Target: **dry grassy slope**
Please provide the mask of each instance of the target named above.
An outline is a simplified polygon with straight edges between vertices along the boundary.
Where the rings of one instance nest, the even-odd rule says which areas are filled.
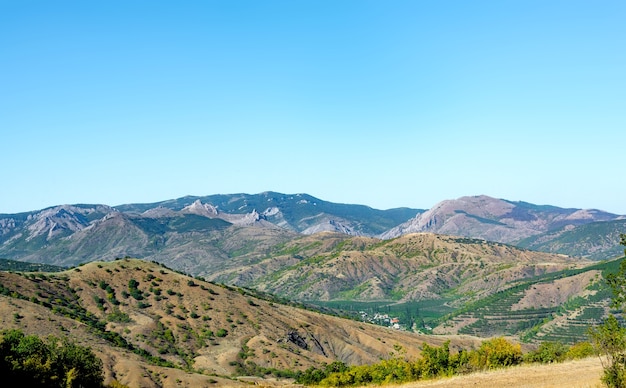
[[[61,273],[38,276],[0,273],[0,285],[21,295],[27,300],[1,296],[0,302],[2,328],[19,327],[27,333],[67,335],[81,343],[89,345],[103,358],[108,381],[115,379],[131,386],[175,386],[177,380],[185,386],[203,386],[213,379],[225,385],[235,385],[233,381],[224,379],[235,374],[235,364],[251,361],[261,366],[282,369],[301,369],[338,360],[351,364],[372,363],[394,351],[394,345],[402,344],[411,356],[417,356],[422,342],[439,345],[448,338],[418,335],[391,330],[377,326],[337,318],[257,299],[238,291],[221,287],[185,276],[153,263],[138,260],[126,259],[112,262],[92,263]],[[107,330],[117,333],[134,346],[182,367],[187,366],[194,370],[220,377],[184,372],[178,369],[152,366],[138,356],[98,338],[88,326],[69,317],[72,311],[83,311],[103,321],[117,309],[130,318],[131,322],[108,322]],[[142,292],[143,300],[123,296],[129,289],[131,278],[140,284],[136,288]],[[451,337],[453,346],[472,347],[478,340],[468,337]],[[220,328],[228,331],[225,337],[216,336]],[[113,304],[112,300],[122,302],[118,307]],[[107,295],[106,285],[114,292]]]
[[[601,383],[602,367],[599,357],[586,358],[588,359],[569,361],[555,364],[541,365],[522,365],[514,367],[445,378],[415,382],[399,385],[393,385],[388,388],[453,387],[458,388],[493,387],[526,388],[600,388],[606,386]]]
[[[523,250],[508,245],[480,240],[423,233],[407,235],[391,240],[383,240],[326,233],[302,238],[284,246],[282,251],[263,261],[236,269],[215,274],[212,278],[245,286],[250,286],[299,300],[325,300],[342,299],[365,300],[407,300],[440,298],[442,294],[453,292],[456,296],[481,297],[498,291],[514,280],[536,276],[541,274],[584,265],[589,262],[560,255]]]
[[[205,387],[217,385],[230,386],[239,386],[238,382],[223,377],[188,373],[180,369],[166,368],[148,364],[139,356],[125,349],[113,346],[105,340],[97,336],[89,326],[61,314],[54,313],[48,308],[28,301],[0,295],[0,329],[19,329],[28,334],[33,334],[44,338],[50,335],[58,337],[67,337],[81,345],[91,347],[103,363],[106,384],[116,380],[130,387],[142,387],[151,388],[162,387],[166,388],[175,387]],[[39,291],[37,284],[46,290],[52,298],[68,296],[62,287],[46,287],[46,282],[36,283],[24,279],[14,275],[0,273],[0,283],[6,287],[16,289],[24,295]]]

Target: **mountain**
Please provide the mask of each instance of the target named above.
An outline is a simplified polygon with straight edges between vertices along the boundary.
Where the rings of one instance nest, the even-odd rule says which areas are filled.
[[[113,207],[105,205],[64,205],[25,213],[0,215],[0,258],[67,266],[97,260],[109,260],[129,256],[158,261],[192,274],[224,271],[239,265],[247,265],[263,259],[278,246],[298,237],[324,232],[337,232],[349,236],[392,238],[416,232],[426,232],[489,240],[539,250],[600,260],[613,258],[620,253],[618,235],[626,217],[595,210],[568,209],[495,199],[486,196],[468,197],[445,201],[426,211],[406,208],[379,210],[360,205],[338,204],[324,201],[305,194],[285,194],[267,192],[253,195],[247,194],[217,195],[201,197],[186,197],[148,204],[130,204]]]
[[[225,386],[249,386],[250,378],[240,381],[241,376],[255,376],[259,380],[291,375],[296,371],[340,361],[351,365],[373,363],[389,356],[400,343],[405,348],[408,356],[416,357],[423,343],[440,346],[446,339],[452,339],[452,347],[473,347],[479,340],[457,337],[437,337],[415,334],[344,319],[282,304],[270,296],[260,298],[246,290],[221,286],[184,275],[158,264],[134,259],[122,259],[111,262],[95,262],[58,273],[0,273],[0,325],[3,329],[18,328],[30,335],[68,337],[79,344],[91,347],[103,361],[107,385],[114,380],[132,387]]]
[[[549,240],[549,236],[555,236],[567,231],[578,236],[585,236],[589,239],[602,238],[603,227],[593,228],[589,227],[583,228],[586,224],[624,220],[624,216],[617,215],[594,209],[566,209],[553,206],[543,206],[522,202],[514,202],[482,195],[464,197],[454,200],[444,200],[427,211],[418,214],[410,220],[380,235],[384,239],[394,238],[408,233],[425,232],[485,239],[491,241],[514,244],[523,241],[522,247],[546,249],[550,252],[568,254],[575,251],[580,256],[601,259],[615,258],[619,253],[619,237],[612,233],[610,241],[600,245],[586,245],[566,248],[562,245],[541,244],[541,241]]]
[[[242,217],[255,220],[262,220],[291,231],[306,234],[310,234],[322,231],[336,231],[352,235],[362,235],[371,236],[380,234],[423,211],[418,209],[400,208],[385,210],[377,210],[363,205],[339,204],[325,201],[306,194],[284,194],[273,192],[266,192],[252,195],[248,194],[214,195],[199,197],[191,196],[149,204],[135,204],[116,206],[117,211],[141,213],[159,208],[198,214],[210,217],[222,218],[227,221],[236,224],[241,223]]]
[[[561,255],[524,250],[508,245],[481,240],[423,233],[406,235],[390,240],[350,236],[334,233],[324,233],[310,236],[302,236],[278,247],[262,260],[220,271],[206,271],[203,275],[212,280],[249,287],[283,296],[292,300],[313,301],[331,301],[336,300],[401,302],[427,300],[451,301],[456,305],[497,292],[513,281],[570,268],[577,268],[591,263]]]
[[[334,204],[303,194],[288,195],[267,192],[255,195],[240,194],[203,197],[188,197],[151,204],[122,205],[115,208],[104,205],[61,205],[38,211],[9,215],[0,215],[0,257],[11,259],[67,266],[95,260],[112,260],[117,257],[134,256],[159,261],[194,274],[206,266],[218,268],[232,257],[251,252],[264,253],[268,246],[284,242],[300,233],[306,234],[329,230],[354,235],[370,235],[377,234],[417,214],[419,210],[405,208],[382,211],[359,205]]]

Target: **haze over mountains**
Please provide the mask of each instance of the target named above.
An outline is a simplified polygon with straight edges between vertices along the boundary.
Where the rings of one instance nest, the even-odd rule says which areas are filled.
[[[71,265],[94,260],[111,260],[117,257],[131,256],[160,261],[191,273],[200,272],[202,266],[219,266],[227,259],[249,253],[265,254],[271,246],[283,243],[299,235],[330,231],[352,236],[363,236],[388,239],[415,232],[426,232],[484,239],[552,253],[558,253],[595,259],[606,259],[620,256],[619,233],[626,224],[626,217],[597,210],[569,209],[496,199],[486,196],[463,197],[455,200],[445,200],[428,210],[404,208],[380,210],[361,205],[331,203],[305,194],[285,194],[267,192],[254,195],[242,194],[187,197],[149,204],[130,204],[113,207],[106,205],[63,205],[25,213],[0,215],[0,257],[4,258],[62,265]]]

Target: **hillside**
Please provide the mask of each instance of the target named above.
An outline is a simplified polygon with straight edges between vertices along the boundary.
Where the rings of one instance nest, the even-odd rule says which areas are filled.
[[[314,301],[348,300],[359,301],[389,301],[400,302],[432,299],[445,301],[451,299],[457,304],[491,294],[507,287],[510,282],[568,268],[576,268],[589,263],[582,260],[575,260],[566,256],[523,250],[508,245],[481,240],[423,233],[406,235],[392,240],[348,236],[334,233],[327,233],[301,237],[281,246],[274,250],[263,260],[220,272],[206,272],[207,278],[221,282],[255,288],[295,300]]]
[[[349,364],[371,363],[388,356],[397,344],[401,344],[415,357],[424,341],[439,346],[446,338],[413,334],[339,318],[280,304],[276,301],[259,299],[243,290],[222,287],[183,275],[157,264],[133,259],[122,259],[111,262],[96,262],[59,273],[0,273],[0,326],[4,328],[21,328],[26,334],[69,336],[78,343],[90,346],[104,361],[107,382],[115,380],[130,386],[157,387],[216,385],[233,386],[240,384],[232,377],[252,374],[285,376],[294,371],[339,360]],[[477,341],[466,337],[452,337],[453,346],[472,347]]]
[[[601,323],[610,311],[609,304],[612,293],[604,281],[607,274],[616,272],[623,258],[617,260],[599,263],[581,268],[564,270],[510,283],[507,288],[492,295],[469,303],[439,320],[439,325],[432,331],[437,334],[465,334],[486,337],[497,335],[515,336],[525,342],[557,341],[571,344],[588,339],[588,327]]]
[[[620,257],[623,253],[623,247],[614,244],[619,241],[619,234],[626,232],[626,219],[619,219],[619,220],[600,222],[594,222],[575,227],[569,226],[565,226],[555,230],[530,237],[514,243],[523,248],[546,252],[561,253],[571,256],[575,256],[586,257],[593,260],[599,260],[610,259]]]
[[[355,318],[370,321],[372,316],[388,313],[399,319],[399,325],[408,329],[439,334],[463,334],[481,337],[510,336],[525,342],[552,340],[571,343],[587,340],[587,327],[599,323],[609,310],[610,291],[603,281],[606,274],[616,271],[620,260],[597,263],[563,256],[524,250],[508,245],[480,240],[423,233],[407,235],[391,240],[384,240],[328,233],[303,237],[283,245],[264,260],[207,276],[214,280],[270,292],[292,300],[305,301],[323,306],[341,309]]]

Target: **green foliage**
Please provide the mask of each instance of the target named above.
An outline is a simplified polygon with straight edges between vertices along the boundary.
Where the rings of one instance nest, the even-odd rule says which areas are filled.
[[[129,315],[123,312],[116,308],[111,314],[107,315],[107,320],[111,322],[126,323],[132,322],[129,316]]]
[[[606,357],[602,359],[604,372],[602,380],[608,387],[622,387],[626,386],[626,328],[622,326],[618,320],[612,313],[608,317],[603,324],[590,329],[589,333],[597,350]],[[607,274],[605,278],[613,293],[611,304],[613,308],[623,309],[626,304],[626,260],[622,260],[620,264],[619,269],[616,273]],[[622,245],[626,245],[626,234],[620,234],[620,240]]]
[[[0,372],[4,386],[35,386],[64,388],[69,387],[101,387],[104,379],[102,362],[90,349],[75,344],[65,339],[50,338],[45,342],[38,337],[33,335],[26,336],[19,330],[5,330],[0,333]]]
[[[496,368],[521,364],[522,358],[521,346],[518,344],[514,345],[504,339],[504,338],[501,337],[483,342],[480,347],[476,352],[473,352],[472,363],[480,368]]]
[[[128,285],[129,292],[132,297],[137,300],[143,300],[143,292],[138,289],[139,283],[139,282],[134,279],[130,279]]]
[[[0,271],[8,271],[31,272],[58,272],[66,270],[67,268],[58,266],[40,263],[31,263],[13,260],[4,259],[0,259]],[[39,277],[46,275],[40,274]]]
[[[291,378],[296,377],[297,373],[290,370],[281,370],[274,368],[268,368],[260,366],[255,363],[251,361],[233,361],[229,364],[236,367],[235,375],[239,375],[264,377],[268,375],[272,375],[279,378]]]
[[[227,336],[228,332],[226,329],[221,328],[214,334],[218,337],[222,338]]]
[[[537,350],[528,353],[524,355],[524,361],[529,362],[547,363],[560,362],[565,360],[567,356],[569,350],[567,346],[558,342],[554,342],[549,341],[541,343]]]
[[[339,361],[336,361],[324,366],[320,369],[313,367],[308,368],[305,372],[298,372],[295,377],[297,383],[301,384],[310,385],[315,385],[320,383],[324,379],[333,373],[340,373],[344,372],[349,369],[344,363]]]
[[[602,380],[609,387],[622,387],[626,386],[626,358],[625,354],[626,344],[626,328],[622,327],[616,317],[611,313],[603,324],[590,329],[590,335],[596,347],[600,353],[606,356],[606,360],[601,359],[603,363],[604,373]]]
[[[572,345],[567,351],[566,355],[566,359],[579,359],[589,357],[593,355],[598,354],[597,353],[593,345],[589,342],[579,342],[579,343]]]
[[[520,344],[513,344],[502,338],[495,338],[491,340],[484,341],[479,349],[470,351],[462,350],[454,354],[450,352],[449,341],[438,347],[426,344],[422,346],[421,358],[412,362],[400,357],[405,353],[398,346],[399,354],[393,358],[382,360],[376,364],[347,367],[342,364],[332,364],[321,369],[310,368],[296,376],[296,382],[307,385],[314,384],[325,386],[345,386],[378,385],[390,383],[401,383],[423,379],[447,376],[478,370],[515,365],[523,362]]]

